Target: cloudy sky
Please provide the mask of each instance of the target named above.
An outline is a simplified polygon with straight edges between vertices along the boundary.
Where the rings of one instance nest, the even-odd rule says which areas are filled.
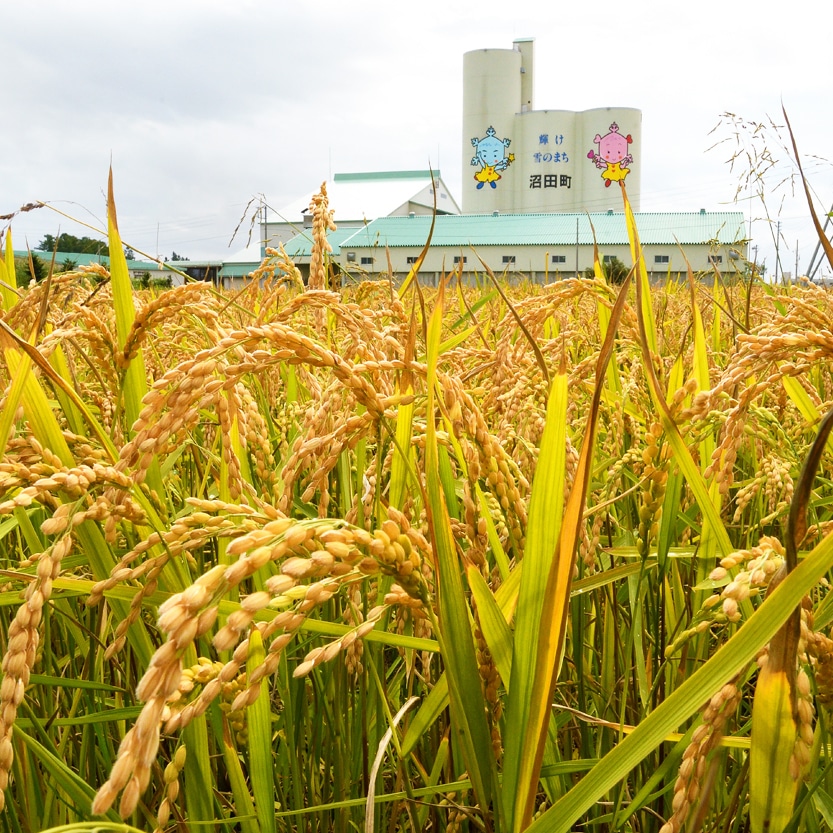
[[[642,109],[642,211],[740,208],[750,219],[759,257],[774,271],[774,241],[766,216],[782,222],[781,268],[794,272],[797,242],[800,272],[806,270],[815,244],[805,202],[793,196],[791,162],[773,125],[783,125],[783,100],[822,213],[833,201],[833,110],[830,106],[829,5],[825,0],[799,0],[779,5],[700,0],[696,3],[606,0],[593,3],[423,0],[412,4],[370,1],[298,3],[260,0],[109,0],[4,0],[0,34],[4,127],[0,132],[0,215],[39,199],[78,220],[102,228],[107,172],[112,160],[121,235],[133,248],[151,255],[177,252],[195,259],[228,257],[247,246],[244,230],[230,240],[251,199],[261,196],[276,210],[313,189],[332,173],[438,167],[459,203],[461,198],[465,144],[461,122],[463,52],[481,48],[510,48],[514,38],[535,37],[535,109],[586,109],[611,105]],[[93,233],[50,209],[38,209],[12,220],[15,248],[34,247],[47,232]],[[749,157],[774,160],[763,180],[767,205],[756,196],[762,180],[737,193],[750,172]],[[738,153],[734,171],[726,161]]]

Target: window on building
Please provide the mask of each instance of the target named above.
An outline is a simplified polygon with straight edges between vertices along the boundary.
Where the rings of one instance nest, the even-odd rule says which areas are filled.
[[[603,258],[603,263],[607,264],[611,264],[616,258],[615,256],[611,255],[604,255]]]
[[[718,264],[722,263],[722,256],[720,255],[715,255],[711,254],[713,255],[709,255],[709,262],[713,264]]]
[[[551,262],[554,263],[566,263],[566,255],[552,255]]]
[[[502,262],[505,264],[514,264],[515,262],[515,256],[513,255],[506,255],[502,257]]]
[[[417,256],[407,256],[406,259],[406,263],[409,264],[414,264],[417,262],[418,258]]]
[[[657,264],[665,264],[669,263],[669,255],[654,255],[654,262]]]
[[[454,264],[458,264],[462,261],[463,264],[467,263],[467,257],[463,256],[464,257],[456,256],[454,258]]]
[[[361,257],[360,260],[360,264],[363,265],[372,265],[374,261],[375,260],[371,257]]]

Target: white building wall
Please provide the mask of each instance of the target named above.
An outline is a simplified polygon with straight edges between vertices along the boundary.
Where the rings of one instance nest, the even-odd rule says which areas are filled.
[[[447,246],[431,244],[419,273],[423,276],[446,274],[457,269],[456,258],[464,257],[463,273],[484,272],[481,258],[495,274],[523,275],[539,282],[569,278],[593,268],[593,246],[588,244],[572,245],[482,246],[473,248],[466,246]],[[676,278],[685,277],[689,264],[694,273],[712,273],[711,257],[721,258],[716,264],[721,274],[731,278],[736,272],[736,262],[727,246],[713,248],[706,244],[690,244],[682,246],[649,244],[643,247],[646,269],[653,280],[661,280],[669,274]],[[381,247],[350,247],[354,259],[349,262],[344,249],[337,260],[347,272],[362,271],[374,276],[386,275],[388,271],[388,255],[394,274],[405,276],[422,250],[418,247],[395,247],[386,251]],[[629,269],[632,264],[629,246],[624,244],[598,246],[600,260],[615,257]],[[507,262],[503,258],[515,258]],[[563,257],[563,261],[552,258]]]
[[[515,115],[521,110],[521,97],[523,56],[519,50],[487,49],[464,54],[463,135],[463,198],[462,207],[464,213],[489,213],[495,210],[512,212],[513,189],[504,187],[503,179],[514,173],[512,166],[515,153],[511,138],[515,131]],[[473,163],[479,153],[490,161],[500,154],[505,158],[493,166],[495,179],[480,182],[474,177],[484,175],[485,165],[481,162]],[[476,193],[474,200],[469,196]]]

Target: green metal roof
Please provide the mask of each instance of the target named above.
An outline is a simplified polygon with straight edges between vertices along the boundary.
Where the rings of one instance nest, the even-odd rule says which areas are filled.
[[[109,268],[109,257],[106,255],[79,253],[73,253],[57,252],[55,255],[55,264],[62,264],[69,260],[76,264],[76,266],[86,266],[92,263],[100,263]],[[53,255],[52,250],[38,250],[32,249],[31,254],[37,257],[47,265],[51,262]],[[14,254],[15,258],[28,258],[28,251],[15,250]]]
[[[302,233],[295,236],[284,244],[284,249],[289,257],[296,259],[311,257],[312,245],[312,229],[308,229]],[[349,227],[339,228],[335,231],[328,232],[327,236],[334,256],[339,255],[340,247],[344,240],[356,233],[357,227]]]
[[[94,263],[100,263],[109,269],[110,257],[105,255],[70,252],[56,252],[55,257],[56,265],[61,266],[68,261],[74,263],[76,268],[80,266],[88,266]],[[159,268],[156,263],[137,260],[127,260],[127,266],[130,271],[155,269]],[[47,265],[52,261],[53,254],[51,250],[47,251],[33,249],[31,253]],[[24,259],[28,258],[28,252],[23,250],[14,250],[15,259]]]
[[[599,245],[628,245],[628,237],[624,214],[620,211],[588,214],[565,213],[543,214],[446,215],[436,217],[431,246],[558,245],[592,245],[594,237]],[[646,245],[703,244],[714,241],[720,244],[733,244],[747,239],[743,212],[700,212],[642,213],[634,214],[641,243]],[[387,217],[376,219],[339,242],[342,249],[363,248],[376,245],[394,247],[422,247],[427,239],[432,217],[419,215],[411,217]]]

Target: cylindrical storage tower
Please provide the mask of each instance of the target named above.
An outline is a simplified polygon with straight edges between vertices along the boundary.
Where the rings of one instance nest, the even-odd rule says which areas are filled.
[[[483,49],[464,54],[462,213],[537,213],[622,211],[620,182],[624,182],[633,211],[640,211],[641,151],[641,111],[634,108],[612,107],[578,111],[533,109],[534,40],[530,38],[515,40],[513,49]]]
[[[523,57],[520,50],[484,49],[464,53],[463,106],[463,182],[462,209],[464,213],[489,213],[493,211],[510,212],[514,209],[512,181],[516,173],[513,168],[515,154],[513,132],[515,128],[515,114],[521,111]]]
[[[624,181],[630,204],[634,211],[640,211],[641,155],[642,145],[641,136],[642,116],[641,109],[612,107],[587,110],[581,113],[582,133],[580,149],[584,170],[580,204],[576,206],[576,210],[591,212],[613,210],[618,212],[624,210],[618,181]]]
[[[513,184],[515,193],[514,210],[519,213],[574,212],[577,199],[582,192],[582,177],[587,160],[582,152],[582,135],[580,114],[563,110],[537,110],[524,113],[516,119],[518,137]]]

